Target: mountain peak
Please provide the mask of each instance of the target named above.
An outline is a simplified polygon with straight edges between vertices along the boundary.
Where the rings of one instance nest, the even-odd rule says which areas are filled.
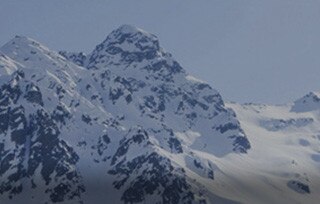
[[[28,47],[32,46],[30,47],[36,46],[40,47],[41,45],[40,43],[36,41],[31,38],[24,36],[17,35],[7,43],[1,48],[2,50],[11,48],[16,47],[21,47],[19,46]]]
[[[116,29],[109,34],[106,39],[103,43],[107,46],[115,46],[123,50],[123,51],[132,52],[138,52],[151,49],[155,50],[159,50],[159,45],[158,38],[154,35],[134,26],[130,25],[123,25]]]
[[[135,35],[140,35],[142,37],[146,37],[154,39],[157,38],[156,36],[144,30],[139,28],[132,25],[124,24],[125,25],[121,25],[121,26],[114,30],[109,34],[107,40],[108,38],[111,39],[113,37],[121,36],[122,35],[126,35],[127,37],[131,37]]]
[[[161,51],[158,39],[156,36],[143,30],[130,25],[123,25],[113,31],[112,31],[102,43],[96,46],[96,47],[92,53],[88,63],[89,68],[93,67],[99,62],[106,64],[110,63],[113,64],[117,64],[119,61],[127,63],[125,64],[130,64],[133,62],[140,62],[145,59],[147,60],[155,58],[160,55]]]
[[[46,47],[42,45],[42,44],[31,38],[23,36],[19,36],[17,35],[11,40],[1,47],[0,46],[0,51],[1,51],[8,56],[13,59],[16,60],[19,58],[23,57],[24,59],[28,58],[28,55],[34,55],[37,51],[40,52],[49,52],[50,50]]]
[[[47,62],[48,63],[53,64],[55,60],[63,60],[62,56],[57,53],[56,52],[51,50],[37,41],[31,38],[23,36],[15,36],[14,38],[1,47],[0,46],[0,51],[7,56],[16,62],[26,65],[31,65],[29,66],[25,66],[23,67],[36,68],[45,67]]]
[[[291,111],[296,112],[306,112],[320,109],[320,92],[310,92],[301,98],[295,101],[293,106],[291,110]]]
[[[146,32],[141,29],[132,25],[127,24],[123,24],[125,25],[121,25],[118,29],[115,29],[119,31],[119,32],[126,33],[131,33]]]
[[[309,95],[311,95],[315,97],[320,98],[320,92],[310,92]]]

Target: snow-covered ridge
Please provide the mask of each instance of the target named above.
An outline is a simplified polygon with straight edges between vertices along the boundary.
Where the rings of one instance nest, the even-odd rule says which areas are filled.
[[[2,52],[3,52],[10,56],[23,57],[35,55],[36,53],[34,52],[38,51],[47,53],[51,51],[46,47],[42,45],[38,42],[30,38],[23,36],[15,36],[14,38],[3,46],[1,48]],[[33,50],[33,52],[28,53],[30,52],[32,48]],[[19,50],[19,52],[15,52],[18,50]]]

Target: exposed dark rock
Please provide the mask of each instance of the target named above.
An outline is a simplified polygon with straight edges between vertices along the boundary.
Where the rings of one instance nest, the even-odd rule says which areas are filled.
[[[170,136],[168,143],[170,148],[172,152],[179,153],[183,153],[183,151],[182,146],[180,142],[177,138],[171,137]]]
[[[299,193],[304,194],[309,194],[310,192],[309,186],[308,185],[298,181],[293,180],[289,180],[291,181],[288,181],[287,186],[291,189]]]

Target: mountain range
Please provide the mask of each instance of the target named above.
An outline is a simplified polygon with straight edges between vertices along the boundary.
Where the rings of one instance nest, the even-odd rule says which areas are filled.
[[[188,74],[168,51],[162,48],[156,36],[131,25],[123,25],[109,34],[104,41],[95,47],[91,53],[60,51],[53,51],[33,39],[18,35],[0,48],[0,203],[162,203],[166,204],[191,203],[317,203],[320,193],[319,177],[320,159],[320,94],[312,92],[290,104],[276,105],[226,103],[218,92],[207,83]]]

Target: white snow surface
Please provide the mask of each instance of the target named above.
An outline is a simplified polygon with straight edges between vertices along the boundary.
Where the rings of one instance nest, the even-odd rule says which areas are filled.
[[[319,170],[320,165],[319,160],[320,146],[320,115],[318,110],[307,112],[302,112],[296,113],[291,111],[292,104],[279,106],[252,104],[243,105],[232,103],[225,104],[235,111],[242,127],[250,140],[252,147],[248,154],[240,157],[237,155],[230,155],[222,161],[223,165],[220,170],[236,180],[231,182],[230,188],[237,188],[243,203],[317,203],[319,198],[320,189]],[[300,194],[294,191],[287,186],[289,180],[295,180],[307,184],[310,188],[310,194]],[[309,121],[302,125],[297,125],[295,121]],[[265,125],[267,121],[269,125],[273,123],[272,129]]]

